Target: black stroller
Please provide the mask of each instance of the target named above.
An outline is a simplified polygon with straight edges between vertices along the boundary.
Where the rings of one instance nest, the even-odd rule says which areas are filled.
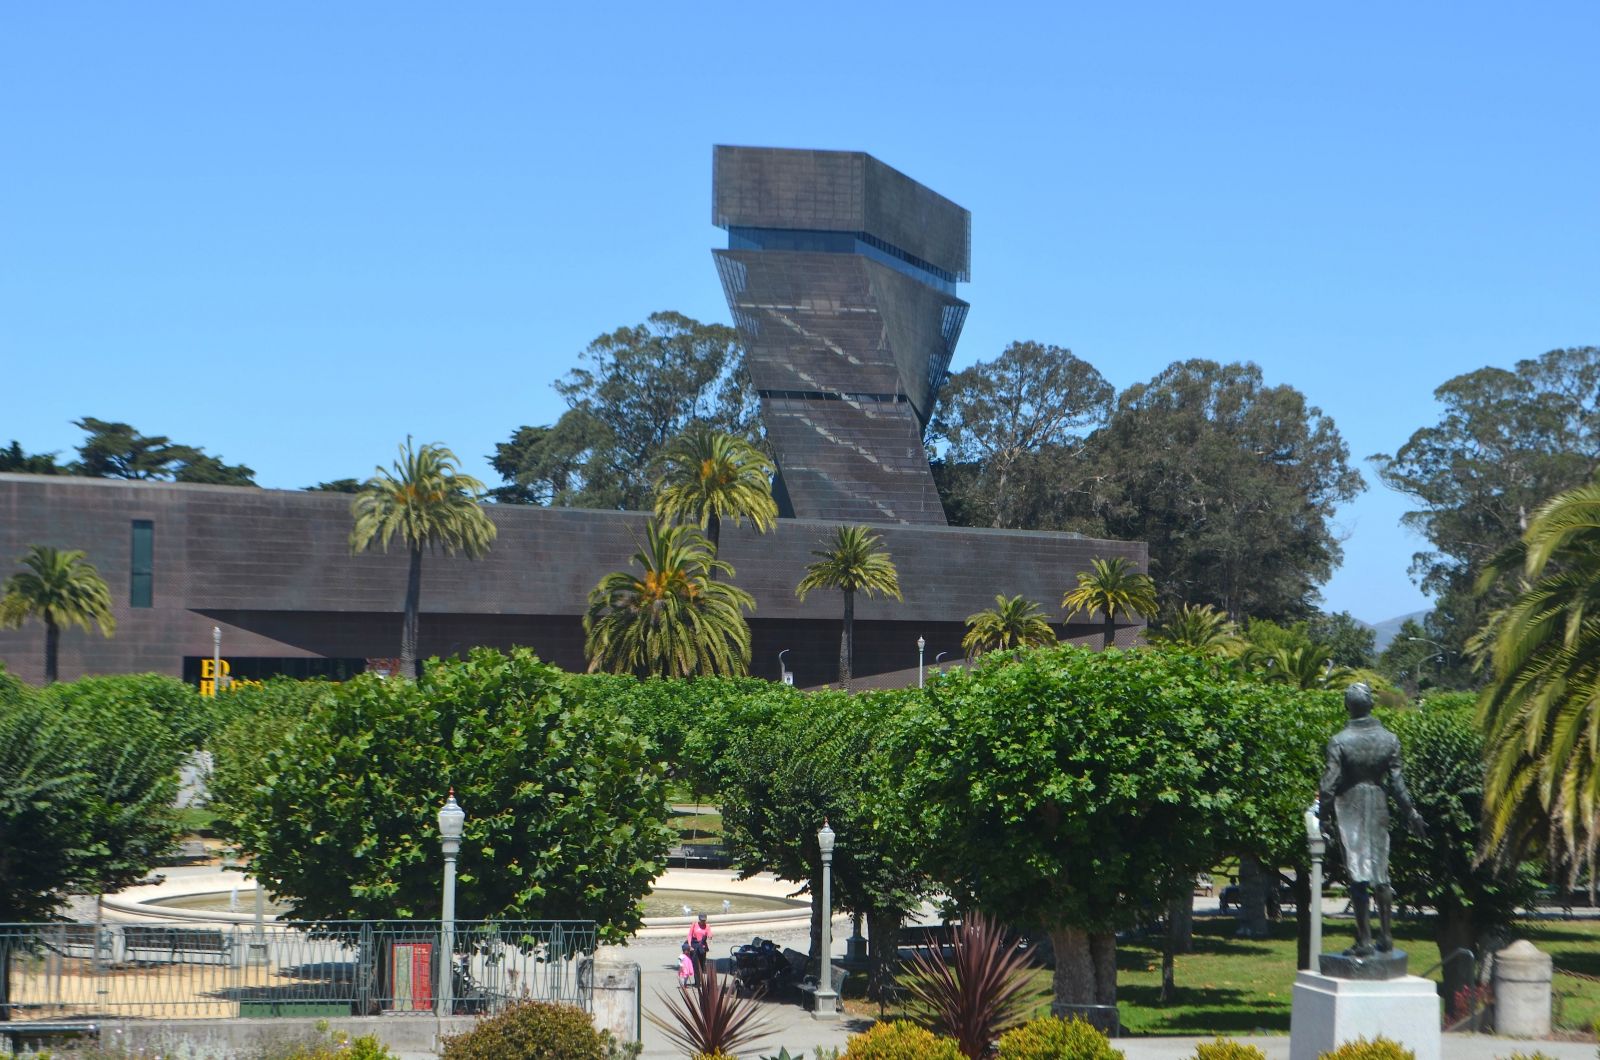
[[[732,973],[734,977],[738,997],[776,997],[791,982],[792,968],[781,948],[770,940],[755,937],[750,943],[736,946],[731,950]]]

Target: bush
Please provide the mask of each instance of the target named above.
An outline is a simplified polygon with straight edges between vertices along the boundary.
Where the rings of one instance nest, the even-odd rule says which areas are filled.
[[[448,1038],[441,1056],[445,1060],[606,1060],[607,1050],[604,1038],[594,1027],[587,1013],[575,1006],[543,1003],[526,1003],[512,1006],[500,1014],[483,1020],[470,1033]]]
[[[1002,1060],[1123,1060],[1124,1054],[1113,1047],[1106,1036],[1087,1022],[1076,1018],[1068,1020],[1048,1016],[1035,1019],[1002,1035],[998,1044],[998,1057]],[[1250,1060],[1246,1057],[1203,1056],[1201,1060]]]
[[[1365,1037],[1344,1043],[1334,1050],[1321,1054],[1318,1060],[1416,1060],[1415,1052],[1392,1040],[1379,1036],[1369,1041]]]
[[[396,1056],[375,1036],[367,1035],[352,1039],[343,1032],[334,1032],[329,1039],[299,1048],[284,1056],[282,1060],[397,1060]]]
[[[865,1033],[851,1036],[843,1060],[964,1060],[954,1041],[937,1037],[927,1030],[905,1021],[877,1023]]]
[[[1197,1043],[1195,1060],[1266,1060],[1265,1054],[1257,1047],[1219,1036],[1212,1042]]]

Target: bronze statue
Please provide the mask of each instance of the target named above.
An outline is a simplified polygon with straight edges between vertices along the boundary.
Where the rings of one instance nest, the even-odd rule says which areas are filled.
[[[1320,785],[1320,802],[1324,831],[1330,809],[1336,823],[1356,917],[1356,944],[1344,952],[1350,957],[1365,958],[1394,949],[1391,926],[1392,890],[1389,879],[1390,823],[1388,800],[1392,795],[1411,833],[1425,839],[1427,829],[1410,798],[1402,776],[1400,740],[1372,715],[1371,691],[1365,683],[1354,683],[1344,693],[1349,720],[1345,728],[1331,738],[1326,749],[1327,768]],[[1370,920],[1370,901],[1375,893],[1381,924],[1377,944],[1373,943]]]

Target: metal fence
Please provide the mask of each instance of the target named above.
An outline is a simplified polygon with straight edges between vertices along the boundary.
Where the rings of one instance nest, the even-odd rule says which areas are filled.
[[[393,1013],[430,1013],[442,1008],[442,954],[450,952],[449,1008],[454,1015],[492,1013],[518,1000],[561,1001],[589,1008],[592,1001],[592,958],[598,939],[593,921],[456,921],[448,932],[439,921],[386,921],[287,923],[279,921],[259,928],[248,924],[104,924],[84,923],[0,924],[0,1020],[48,1020],[96,1017],[206,1018],[297,1016],[323,1017]]]

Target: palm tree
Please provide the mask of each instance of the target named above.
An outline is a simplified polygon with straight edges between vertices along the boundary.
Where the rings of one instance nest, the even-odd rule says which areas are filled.
[[[671,442],[662,454],[654,510],[657,518],[696,523],[704,532],[713,553],[719,550],[721,521],[729,517],[736,527],[747,517],[760,533],[771,530],[778,514],[771,490],[771,477],[776,469],[770,460],[745,438],[700,425],[690,427]]]
[[[1148,575],[1135,570],[1127,560],[1120,558],[1105,560],[1096,558],[1091,561],[1091,569],[1076,573],[1077,587],[1064,594],[1062,607],[1068,610],[1068,619],[1081,612],[1099,612],[1103,618],[1103,649],[1112,648],[1115,630],[1115,616],[1119,612],[1128,617],[1138,614],[1145,617],[1153,616],[1158,609],[1154,582]]]
[[[109,588],[82,551],[65,551],[33,544],[19,562],[26,569],[13,574],[5,583],[0,601],[0,628],[20,628],[29,617],[38,617],[45,625],[45,681],[49,683],[57,682],[60,633],[63,627],[98,628],[103,636],[110,638],[116,629]]]
[[[847,684],[853,676],[853,629],[855,594],[859,591],[870,597],[878,592],[902,601],[896,569],[887,550],[881,547],[881,537],[862,526],[838,526],[831,542],[824,540],[825,549],[811,551],[820,560],[808,565],[806,574],[797,587],[796,594],[803,601],[809,592],[817,588],[837,589],[842,592],[844,603],[840,653],[839,678],[841,684]]]
[[[1343,689],[1360,678],[1361,674],[1351,667],[1333,665],[1331,649],[1323,645],[1311,644],[1292,648],[1280,646],[1266,653],[1254,648],[1243,653],[1246,667],[1253,670],[1265,683],[1286,684],[1303,690],[1322,689]]]
[[[1185,604],[1172,614],[1156,628],[1149,631],[1147,638],[1152,644],[1204,657],[1222,656],[1236,653],[1241,644],[1236,625],[1228,619],[1227,615],[1209,604],[1195,605]]]
[[[1048,645],[1056,642],[1056,635],[1039,605],[1019,595],[1009,598],[997,593],[994,607],[967,616],[968,633],[963,637],[962,646],[970,659],[990,650]]]
[[[1493,675],[1479,699],[1479,714],[1487,736],[1485,796],[1486,846],[1505,862],[1516,862],[1530,844],[1542,838],[1552,865],[1563,864],[1571,881],[1587,866],[1592,881],[1600,835],[1600,671],[1600,485],[1599,481],[1557,495],[1536,512],[1519,545],[1496,558],[1479,583],[1485,592],[1503,575],[1517,573],[1524,579],[1519,594],[1491,619],[1476,641]]]
[[[590,671],[631,672],[676,677],[704,674],[745,674],[750,660],[750,632],[743,611],[755,609],[752,595],[713,577],[718,571],[732,576],[734,568],[714,555],[705,537],[693,527],[654,523],[647,526],[645,544],[632,558],[643,574],[621,571],[606,575],[591,593],[584,623]]]
[[[352,552],[363,552],[378,542],[386,553],[392,539],[398,535],[410,553],[401,642],[401,672],[416,677],[422,555],[424,551],[461,552],[475,560],[487,552],[498,531],[478,503],[486,489],[480,480],[460,472],[458,459],[451,450],[434,442],[415,448],[409,435],[390,471],[378,466],[352,502],[354,522],[350,537]]]

